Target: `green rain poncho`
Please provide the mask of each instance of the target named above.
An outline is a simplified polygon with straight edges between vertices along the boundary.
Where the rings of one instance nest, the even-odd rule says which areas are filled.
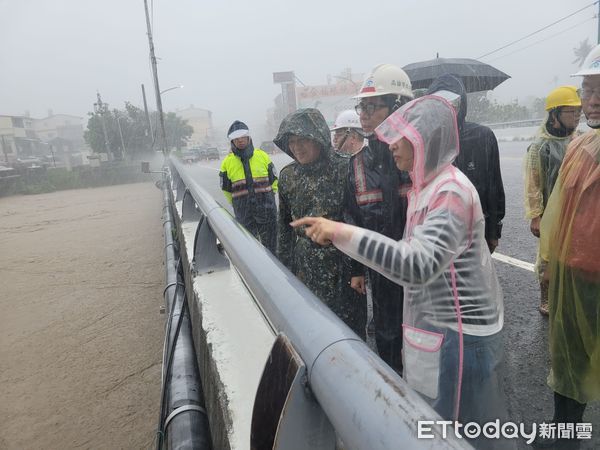
[[[287,116],[282,122],[274,143],[286,153],[294,158],[288,144],[290,136],[295,135],[311,139],[319,144],[321,151],[319,158],[312,163],[302,164],[295,161],[283,168],[280,173],[279,192],[278,244],[278,257],[303,283],[349,326],[360,336],[364,338],[366,319],[366,300],[364,296],[359,296],[349,287],[350,267],[348,258],[332,246],[323,248],[310,240],[301,229],[292,229],[290,222],[306,216],[322,216],[334,220],[341,220],[343,212],[343,189],[348,170],[348,158],[342,158],[333,154],[330,138],[330,131],[324,118],[318,110],[311,108],[299,110]]]
[[[600,399],[600,132],[593,130],[572,141],[568,149],[555,186],[542,219],[541,240],[542,257],[547,261],[550,281],[549,292],[549,303],[551,371],[548,380],[549,385],[555,392],[583,403]]]
[[[546,129],[547,117],[538,131],[535,141],[528,147],[525,162],[525,211],[527,219],[533,219],[542,215],[557,178],[567,147],[573,138],[573,136],[559,137],[551,135]]]
[[[547,130],[548,114],[540,127],[533,143],[528,147],[525,159],[525,218],[532,219],[542,216],[546,207],[549,198],[557,179],[560,168],[566,152],[566,148],[573,139],[573,135],[562,137],[553,136]],[[538,254],[536,260],[536,271],[540,279],[545,266],[540,256],[538,248]]]

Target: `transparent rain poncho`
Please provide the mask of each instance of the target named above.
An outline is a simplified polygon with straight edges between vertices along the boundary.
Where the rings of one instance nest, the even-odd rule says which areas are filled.
[[[546,128],[546,124],[548,120],[548,114],[538,131],[535,140],[528,148],[525,158],[525,211],[527,220],[542,216],[544,210],[553,188],[568,145],[572,139],[572,135],[561,137],[554,136],[549,133]]]
[[[484,237],[484,219],[476,190],[466,176],[451,164],[459,150],[455,112],[450,104],[440,97],[426,96],[408,103],[385,120],[376,130],[379,139],[391,144],[405,137],[415,149],[412,174],[413,188],[409,193],[408,219],[403,240],[396,241],[375,232],[345,224],[341,225],[333,240],[334,245],[357,260],[405,287],[403,337],[404,379],[416,390],[421,393],[444,418],[463,421],[483,421],[503,417],[504,408],[496,371],[501,358],[502,346],[499,334],[503,324],[503,305],[501,292]]]
[[[559,137],[551,135],[546,128],[548,121],[548,112],[538,131],[534,142],[528,147],[524,162],[524,183],[525,217],[530,220],[542,216],[555,183],[568,145],[574,136]],[[535,266],[537,274],[540,280],[546,263],[541,257],[538,249]]]
[[[549,290],[549,309],[551,370],[548,380],[549,385],[555,392],[583,403],[600,399],[600,131],[592,130],[572,142],[567,151],[556,183],[543,216],[541,226],[541,256],[548,261],[547,269],[550,281]]]

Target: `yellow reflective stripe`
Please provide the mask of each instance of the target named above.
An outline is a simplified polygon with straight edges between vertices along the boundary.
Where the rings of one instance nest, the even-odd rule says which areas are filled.
[[[232,194],[232,198],[237,198],[243,196],[248,195],[248,192],[249,193],[247,189],[245,189],[240,191],[234,192]]]

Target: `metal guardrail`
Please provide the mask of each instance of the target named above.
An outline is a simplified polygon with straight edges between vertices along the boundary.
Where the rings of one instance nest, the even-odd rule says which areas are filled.
[[[484,123],[484,125],[492,129],[499,128],[515,128],[524,127],[539,126],[544,121],[543,117],[538,119],[530,119],[524,120],[503,122],[491,123]]]
[[[362,449],[385,450],[403,448],[471,448],[468,444],[450,435],[444,439],[434,430],[435,440],[417,439],[417,420],[439,420],[438,414],[306,287],[204,190],[179,161],[173,158],[170,162],[176,201],[182,201],[182,219],[200,219],[194,247],[194,270],[200,273],[213,271],[230,265],[215,244],[218,240],[231,263],[238,272],[268,321],[276,332],[281,334],[275,346],[287,352],[291,360],[297,355],[297,373],[301,374],[304,366],[306,371],[305,377],[297,376],[290,384],[301,383],[314,397],[334,428],[345,449]],[[319,439],[308,437],[304,447],[298,444],[304,438],[299,434],[313,432],[314,423],[295,426],[292,422],[284,432],[277,430],[277,435],[267,440],[268,446],[253,444],[251,448],[328,448],[314,442]],[[292,386],[285,401],[284,409],[314,414],[314,408],[302,406],[294,409],[289,403],[302,396]],[[258,393],[276,385],[265,381],[265,376],[279,376],[285,379],[285,373],[270,375],[266,369]],[[296,434],[294,447],[288,447],[279,441],[287,433]],[[277,418],[279,428],[285,424],[285,420]],[[254,429],[253,434],[262,433],[262,429]],[[257,405],[262,400],[256,397],[255,414]]]
[[[544,118],[540,118],[536,119],[528,119],[524,120],[503,122],[491,123],[484,123],[482,124],[492,129],[503,128],[516,128],[523,127],[540,126],[544,122]],[[586,123],[585,119],[582,115],[582,118],[579,123],[581,125]]]
[[[179,251],[173,238],[172,231],[173,225],[171,196],[169,190],[167,173],[163,172],[162,188],[163,192],[163,232],[165,240],[165,272],[166,284],[164,292],[165,304],[168,315],[165,333],[165,346],[163,354],[163,366],[160,411],[156,450],[166,448],[171,449],[188,448],[207,450],[212,449],[208,420],[205,408],[201,382],[194,347],[184,285],[179,274]]]

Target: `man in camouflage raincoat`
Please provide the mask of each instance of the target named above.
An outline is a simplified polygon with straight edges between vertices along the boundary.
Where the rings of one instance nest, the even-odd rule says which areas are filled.
[[[360,336],[364,338],[366,317],[365,297],[353,293],[348,284],[349,280],[347,257],[333,246],[322,247],[311,241],[302,230],[295,230],[289,225],[292,221],[309,215],[325,217],[332,220],[342,221],[344,188],[348,170],[348,159],[339,157],[333,153],[329,128],[321,113],[317,109],[308,108],[299,110],[287,116],[282,122],[274,143],[295,160],[281,170],[279,180],[278,257],[302,282],[351,328]]]

